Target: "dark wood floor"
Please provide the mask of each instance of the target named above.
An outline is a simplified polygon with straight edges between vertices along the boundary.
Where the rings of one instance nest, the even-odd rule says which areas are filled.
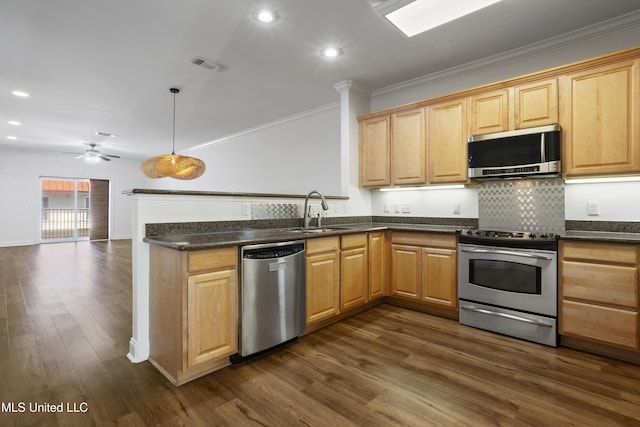
[[[297,343],[261,359],[213,373],[176,389],[147,362],[132,365],[126,357],[131,325],[131,241],[53,244],[30,247],[0,248],[0,382],[0,426],[21,425],[70,426],[79,425],[294,426],[403,425],[425,426],[555,426],[574,425],[585,426],[640,425],[640,367],[563,348],[555,349],[461,326],[453,321],[387,305],[383,305],[302,338]],[[65,412],[30,412],[33,404],[61,404]]]

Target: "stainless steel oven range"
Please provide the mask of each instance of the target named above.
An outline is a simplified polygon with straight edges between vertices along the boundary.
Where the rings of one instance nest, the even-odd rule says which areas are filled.
[[[470,230],[464,230],[459,236],[458,270],[459,322],[463,324],[551,346],[557,346],[557,236],[552,233],[540,233]]]

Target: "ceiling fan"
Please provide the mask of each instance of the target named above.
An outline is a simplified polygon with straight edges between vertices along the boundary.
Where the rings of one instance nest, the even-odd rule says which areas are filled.
[[[65,154],[79,154],[76,159],[84,158],[86,162],[92,163],[96,163],[102,160],[107,161],[111,161],[111,158],[119,158],[121,156],[104,154],[100,153],[96,148],[100,144],[90,143],[84,143],[91,148],[86,149],[84,153],[79,153],[65,152]]]

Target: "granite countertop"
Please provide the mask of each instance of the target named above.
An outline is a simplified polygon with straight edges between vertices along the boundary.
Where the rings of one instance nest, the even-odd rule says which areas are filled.
[[[563,240],[581,240],[598,241],[616,243],[625,243],[640,244],[640,233],[630,232],[606,231],[580,230],[568,230],[559,237]]]
[[[227,231],[207,233],[169,235],[165,236],[153,236],[145,237],[143,241],[152,244],[162,246],[181,251],[210,249],[219,247],[232,246],[301,240],[313,238],[382,230],[413,231],[444,233],[456,233],[462,228],[459,226],[419,224],[391,223],[368,223],[364,224],[333,224],[325,226],[328,230],[320,233],[307,231],[295,231],[300,228],[268,229],[251,229],[236,231]]]

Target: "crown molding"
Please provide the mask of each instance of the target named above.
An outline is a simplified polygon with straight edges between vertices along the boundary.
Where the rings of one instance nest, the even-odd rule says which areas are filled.
[[[340,106],[340,102],[338,101],[293,115],[289,116],[270,122],[265,123],[252,128],[247,129],[210,141],[192,147],[187,149],[181,150],[183,152],[195,151],[220,143],[226,142],[242,136],[257,132],[289,122],[297,120],[301,118],[311,116],[321,112],[341,107]]]
[[[445,80],[499,67],[524,60],[533,57],[560,50],[582,43],[587,40],[596,39],[634,28],[640,28],[640,11],[636,11],[621,16],[557,36],[481,59],[416,78],[373,90],[371,94],[373,97],[408,89],[430,85]]]

